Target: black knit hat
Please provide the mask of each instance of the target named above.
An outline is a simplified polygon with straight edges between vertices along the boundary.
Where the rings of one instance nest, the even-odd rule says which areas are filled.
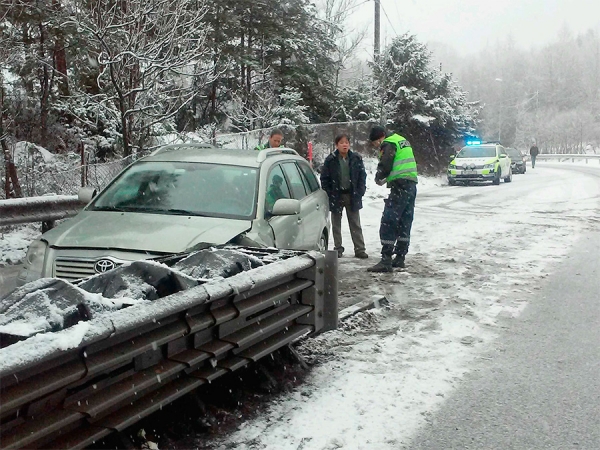
[[[369,139],[371,142],[376,141],[386,135],[385,128],[381,126],[377,125],[370,130]]]

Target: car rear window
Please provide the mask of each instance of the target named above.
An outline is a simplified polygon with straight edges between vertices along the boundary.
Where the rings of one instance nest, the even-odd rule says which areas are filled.
[[[281,164],[289,181],[290,185],[294,198],[300,200],[306,197],[307,193],[302,177],[295,163],[294,162]]]
[[[311,191],[314,192],[320,188],[319,183],[313,171],[308,164],[304,163],[299,163],[298,165],[300,168],[307,181]]]
[[[138,162],[125,171],[98,196],[89,209],[179,215],[190,215],[242,219],[253,219],[256,211],[257,177],[257,169],[248,167],[188,162]]]
[[[518,150],[508,148],[510,149],[506,149],[506,153],[508,154],[510,158],[521,160],[522,159],[522,155],[521,154]]]

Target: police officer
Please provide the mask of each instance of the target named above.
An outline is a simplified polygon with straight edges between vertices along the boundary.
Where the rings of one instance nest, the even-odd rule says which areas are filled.
[[[374,126],[370,132],[369,139],[372,144],[380,147],[379,162],[375,178],[376,183],[380,185],[387,183],[390,193],[386,200],[380,226],[380,238],[382,246],[382,257],[380,262],[366,270],[370,272],[392,272],[394,268],[403,268],[405,264],[405,257],[408,252],[417,188],[417,167],[411,145],[404,137],[394,133],[387,136],[384,128],[380,126]]]
[[[283,132],[277,128],[271,131],[270,136],[267,143],[262,145],[257,145],[254,150],[260,151],[261,150],[271,148],[279,148],[283,139]]]

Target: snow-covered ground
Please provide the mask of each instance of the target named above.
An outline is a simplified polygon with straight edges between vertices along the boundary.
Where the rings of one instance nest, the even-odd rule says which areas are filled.
[[[370,185],[361,217],[368,250],[373,258],[366,261],[344,256],[340,261],[340,300],[343,306],[376,295],[385,295],[391,306],[356,316],[336,330],[306,342],[300,350],[306,357],[320,362],[307,381],[292,394],[283,396],[269,406],[267,411],[242,425],[239,430],[219,443],[214,448],[259,449],[399,449],[408,445],[412,437],[457,385],[475,360],[483,355],[506,322],[521,313],[545,276],[550,264],[563,258],[582,231],[597,228],[600,221],[600,167],[589,166],[587,170],[543,161],[524,175],[515,175],[512,184],[449,187],[439,180],[430,180],[420,185],[407,269],[396,273],[375,275],[364,272],[367,266],[376,262],[379,250],[378,227],[383,204],[381,187]],[[351,256],[351,240],[346,226],[343,241]]]
[[[25,257],[29,244],[41,235],[40,224],[27,224],[22,226],[0,227],[0,268],[4,265],[20,263]]]
[[[367,298],[386,296],[389,306],[357,315],[342,324],[339,329],[305,341],[300,350],[305,357],[318,363],[307,380],[295,392],[281,396],[264,411],[245,423],[234,433],[215,443],[215,448],[258,449],[399,449],[409,444],[411,438],[459,383],[474,361],[485,356],[501,328],[522,312],[549,271],[550,263],[561,261],[581,233],[600,224],[600,164],[540,162],[524,175],[515,175],[511,184],[448,187],[444,178],[422,178],[419,188],[411,246],[406,269],[392,274],[370,274],[364,269],[377,262],[380,248],[378,230],[386,189],[373,183],[374,162],[368,161],[369,185],[361,215],[369,260],[353,259],[352,244],[346,223],[343,232],[346,254],[340,261],[339,301],[342,308]],[[36,227],[27,227],[21,231],[0,236],[0,255],[13,253],[15,260],[23,257],[27,240],[35,238]]]

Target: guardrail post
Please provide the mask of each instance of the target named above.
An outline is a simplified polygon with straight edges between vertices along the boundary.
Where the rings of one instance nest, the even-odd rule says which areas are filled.
[[[42,225],[41,229],[42,233],[44,233],[52,229],[55,225],[55,221],[53,220],[49,220],[45,221],[42,221]]]
[[[334,250],[327,250],[325,256],[325,268],[324,291],[324,326],[322,331],[326,331],[336,329],[338,326],[338,253]]]

